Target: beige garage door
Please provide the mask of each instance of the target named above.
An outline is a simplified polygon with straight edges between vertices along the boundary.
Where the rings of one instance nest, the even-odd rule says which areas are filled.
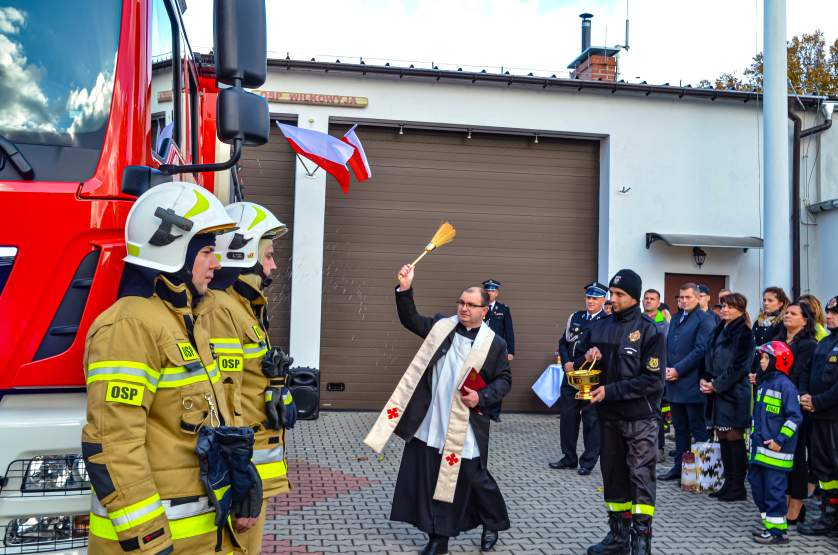
[[[270,310],[271,319],[269,333],[273,345],[280,347],[287,351],[289,338],[291,286],[291,263],[294,207],[295,155],[275,124],[272,122],[269,144],[252,148],[245,147],[240,164],[244,187],[245,200],[260,204],[271,210],[281,221],[290,227],[290,231],[276,244],[276,259],[279,267],[274,276],[274,280],[269,290]]]
[[[321,362],[324,406],[345,409],[380,409],[420,344],[420,340],[399,325],[394,304],[395,275],[401,265],[412,260],[431,237],[441,221],[448,220],[458,229],[455,241],[427,257],[417,268],[414,290],[420,314],[454,314],[456,301],[463,288],[491,277],[504,283],[500,300],[510,305],[515,331],[516,356],[512,364],[513,387],[504,404],[505,410],[543,410],[529,387],[551,359],[568,314],[582,307],[583,285],[597,276],[598,142],[540,138],[538,145],[529,137],[474,134],[470,140],[462,133],[407,130],[401,136],[396,129],[363,127],[358,130],[375,174],[370,182],[354,184],[346,197],[331,177],[327,186]],[[345,130],[336,126],[331,133],[339,136]]]

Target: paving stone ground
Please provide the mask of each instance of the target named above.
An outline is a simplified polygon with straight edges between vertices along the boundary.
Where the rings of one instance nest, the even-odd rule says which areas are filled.
[[[274,499],[268,509],[263,553],[354,553],[363,554],[418,553],[426,542],[426,536],[408,525],[388,521],[391,497],[404,443],[394,436],[380,458],[361,443],[377,415],[370,413],[348,412],[323,412],[317,421],[301,421],[289,436],[289,472],[295,488],[290,494]],[[587,546],[600,540],[607,530],[598,466],[591,476],[581,477],[572,471],[548,469],[547,462],[559,459],[558,419],[554,415],[504,414],[502,423],[492,425],[489,466],[506,498],[512,524],[511,530],[501,533],[495,553],[520,555],[537,554],[584,554]],[[655,525],[654,552],[665,555],[700,554],[801,554],[814,555],[838,553],[838,538],[808,538],[791,531],[789,546],[769,548],[752,542],[750,532],[757,524],[758,514],[752,502],[722,503],[703,495],[682,492],[671,482],[659,483]],[[451,540],[451,553],[479,553],[479,528]],[[669,468],[671,458],[658,469]]]

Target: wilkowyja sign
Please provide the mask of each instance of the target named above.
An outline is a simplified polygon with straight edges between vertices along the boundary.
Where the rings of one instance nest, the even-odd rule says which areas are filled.
[[[265,97],[269,102],[298,104],[336,106],[352,108],[364,108],[368,106],[368,97],[323,94],[311,93],[304,93],[277,91],[253,91]],[[159,91],[157,98],[158,102],[171,102],[172,98],[172,90]]]
[[[366,97],[308,93],[289,92],[279,91],[254,91],[264,97],[270,102],[296,104],[319,105],[335,106],[355,108],[364,108],[368,106],[368,100]]]

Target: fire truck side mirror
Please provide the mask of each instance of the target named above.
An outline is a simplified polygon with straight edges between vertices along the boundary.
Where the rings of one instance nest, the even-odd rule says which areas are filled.
[[[270,126],[269,109],[266,99],[237,87],[232,87],[221,90],[217,98],[217,134],[220,141],[232,145],[236,140],[240,140],[243,146],[259,146],[268,142]]]
[[[265,0],[214,0],[214,48],[216,76],[219,83],[246,88],[258,88],[265,82],[267,73],[266,22]]]

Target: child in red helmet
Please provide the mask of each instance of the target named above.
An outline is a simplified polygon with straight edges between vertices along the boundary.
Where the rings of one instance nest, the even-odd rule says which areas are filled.
[[[788,377],[793,361],[793,353],[785,342],[773,341],[758,348],[762,373],[755,400],[752,426],[749,481],[753,497],[762,517],[763,529],[755,533],[754,540],[760,544],[777,545],[788,543],[786,515],[787,509],[786,493],[788,473],[792,470],[798,427],[803,423],[797,389]]]

